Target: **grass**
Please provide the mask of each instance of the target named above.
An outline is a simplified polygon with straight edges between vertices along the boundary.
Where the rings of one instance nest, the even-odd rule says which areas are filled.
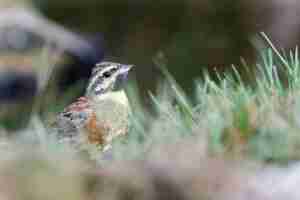
[[[300,129],[300,102],[299,61],[298,48],[288,53],[282,53],[275,48],[264,33],[260,34],[269,46],[261,52],[260,62],[255,67],[255,82],[250,84],[244,83],[236,67],[232,65],[231,73],[227,72],[218,75],[218,84],[207,75],[204,80],[195,80],[194,98],[188,98],[169,73],[164,70],[165,64],[158,56],[159,66],[163,66],[166,80],[159,89],[158,96],[150,94],[156,114],[152,117],[138,105],[136,91],[131,91],[131,96],[133,100],[133,108],[141,108],[133,110],[131,121],[132,127],[127,138],[115,144],[114,151],[117,159],[124,159],[141,158],[146,154],[156,148],[158,144],[166,144],[175,143],[184,138],[191,138],[195,141],[201,141],[207,151],[207,155],[219,155],[262,162],[285,163],[299,159],[300,141],[299,133]]]
[[[132,84],[128,88],[128,94],[133,108],[130,119],[131,126],[128,136],[114,142],[113,147],[114,160],[140,159],[161,145],[178,143],[184,139],[191,140],[202,145],[204,153],[209,156],[218,155],[241,159],[254,160],[261,162],[286,163],[299,159],[300,137],[298,133],[300,129],[300,77],[298,48],[287,53],[280,52],[273,45],[266,35],[262,33],[261,35],[268,47],[261,51],[259,62],[254,66],[255,70],[254,81],[250,84],[245,83],[239,72],[239,67],[249,69],[245,61],[243,66],[232,66],[228,72],[217,74],[218,82],[214,81],[207,73],[204,79],[195,80],[194,95],[186,95],[167,70],[167,62],[160,52],[154,61],[162,70],[165,75],[165,79],[158,89],[158,95],[148,94],[152,101],[155,114],[151,114],[144,109],[140,101],[136,87]],[[38,144],[44,149],[58,149],[54,141],[47,145],[49,131],[44,123],[34,113],[29,128],[19,133],[22,142]],[[102,162],[101,156],[94,152],[92,156]],[[254,75],[249,72],[249,77]]]
[[[247,198],[264,199],[270,190],[270,198],[277,199],[278,194],[286,196],[296,194],[297,168],[274,168],[274,164],[285,165],[299,160],[300,151],[300,77],[298,48],[288,53],[279,52],[266,36],[261,35],[269,46],[261,51],[260,59],[254,67],[255,74],[248,72],[250,76],[255,77],[251,83],[244,82],[237,66],[233,66],[225,73],[217,73],[217,82],[206,73],[203,79],[195,80],[194,95],[187,95],[167,71],[167,62],[161,52],[154,60],[166,76],[158,88],[157,95],[149,93],[152,103],[153,113],[148,112],[141,103],[136,85],[130,84],[127,90],[132,108],[130,119],[130,129],[127,136],[114,141],[112,152],[112,160],[105,160],[102,154],[91,148],[88,155],[97,161],[100,166],[76,159],[78,155],[69,148],[56,142],[51,136],[51,130],[38,114],[41,102],[37,99],[36,111],[31,114],[29,127],[18,132],[16,138],[6,140],[5,131],[0,129],[1,136],[0,147],[1,156],[0,163],[0,184],[9,186],[1,191],[1,194],[16,196],[20,199],[40,199],[45,196],[57,199],[88,199],[92,198],[109,199],[169,199],[212,199],[241,199],[238,194],[244,194]],[[270,189],[271,181],[275,186],[277,193]],[[241,161],[252,161],[253,166]],[[129,160],[133,162],[117,162],[121,160]],[[34,184],[35,190],[27,187]],[[266,167],[260,170],[261,163]],[[246,62],[243,68],[248,69]]]

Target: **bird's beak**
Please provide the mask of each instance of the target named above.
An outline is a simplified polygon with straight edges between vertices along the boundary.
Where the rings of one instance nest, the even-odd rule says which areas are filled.
[[[122,73],[124,73],[129,72],[134,65],[122,65]]]
[[[128,79],[128,74],[130,70],[133,66],[134,65],[122,65],[121,68],[119,75],[118,74],[117,79],[114,86],[114,90],[119,90],[123,88]]]

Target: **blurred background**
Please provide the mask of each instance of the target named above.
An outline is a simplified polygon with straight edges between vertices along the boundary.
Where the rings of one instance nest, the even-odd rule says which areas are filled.
[[[29,114],[34,109],[33,105],[39,104],[39,112],[46,110],[55,113],[83,93],[92,68],[96,63],[106,59],[136,65],[132,78],[137,80],[137,84],[147,105],[147,94],[149,90],[154,91],[158,81],[162,76],[159,68],[154,61],[157,56],[163,54],[169,71],[188,94],[192,93],[193,79],[201,76],[204,70],[214,73],[216,70],[221,72],[229,68],[233,64],[240,65],[243,57],[250,67],[257,60],[257,33],[265,31],[277,47],[285,49],[293,48],[300,42],[300,29],[298,17],[300,6],[300,2],[296,0],[251,0],[166,0],[158,2],[147,0],[44,0],[0,0],[0,125],[10,129],[19,128],[27,124]]]

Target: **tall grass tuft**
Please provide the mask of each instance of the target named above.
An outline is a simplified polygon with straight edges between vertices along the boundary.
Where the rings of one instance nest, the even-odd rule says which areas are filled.
[[[133,86],[130,93],[133,111],[131,118],[131,129],[127,137],[115,143],[113,150],[116,159],[123,159],[142,158],[146,154],[155,150],[158,144],[165,144],[176,143],[184,138],[188,140],[193,140],[203,146],[204,153],[208,155],[219,155],[242,159],[248,159],[266,162],[284,163],[299,159],[300,137],[298,133],[300,129],[300,108],[299,55],[297,47],[286,54],[279,52],[266,35],[262,33],[263,38],[268,46],[261,54],[261,58],[255,67],[255,83],[247,84],[243,82],[236,66],[232,66],[231,72],[219,75],[218,83],[207,74],[204,79],[195,81],[194,93],[193,98],[188,98],[184,92],[172,77],[165,69],[167,63],[159,63],[163,70],[166,80],[160,87],[157,96],[150,94],[155,114],[150,116],[137,102],[138,96]]]

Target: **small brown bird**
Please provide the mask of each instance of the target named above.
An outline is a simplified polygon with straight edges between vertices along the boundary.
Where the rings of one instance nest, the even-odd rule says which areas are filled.
[[[110,62],[102,62],[94,68],[87,88],[85,96],[81,97],[75,102],[70,105],[61,112],[57,117],[55,124],[56,132],[58,140],[69,144],[80,149],[85,148],[85,146],[91,144],[101,148],[104,151],[110,148],[112,140],[117,137],[126,134],[128,130],[128,118],[130,110],[129,103],[124,88],[127,81],[128,73],[133,66]]]

